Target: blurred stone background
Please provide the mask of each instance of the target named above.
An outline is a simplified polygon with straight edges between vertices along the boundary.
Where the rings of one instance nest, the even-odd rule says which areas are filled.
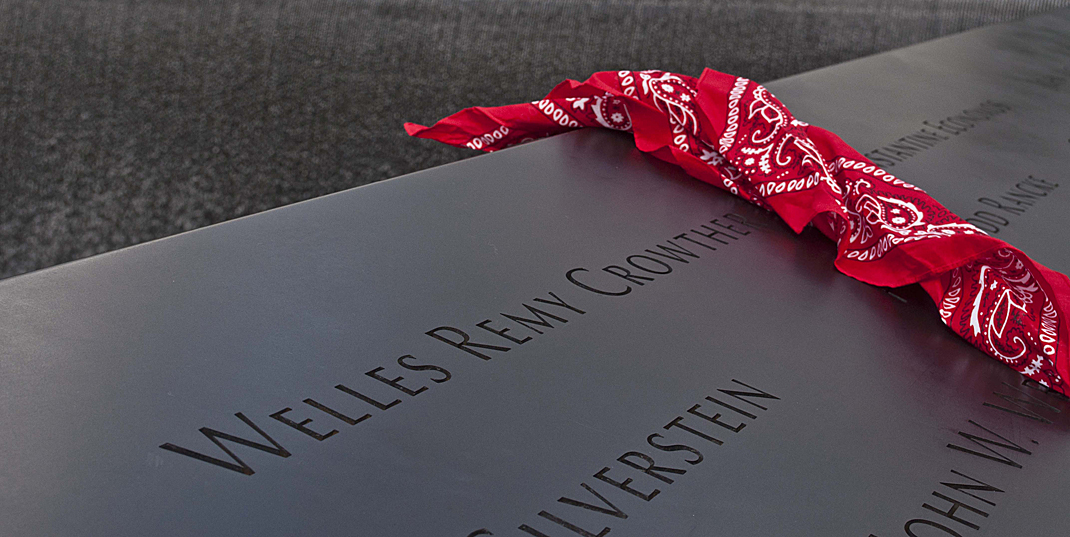
[[[0,0],[0,279],[468,157],[475,153],[405,136],[402,122],[428,123],[466,106],[506,104],[537,99],[563,78],[584,79],[593,71],[654,68],[696,75],[707,67],[765,81],[985,25],[1068,6],[1070,0],[860,0],[763,1],[459,0],[448,1],[284,0],[272,1]]]

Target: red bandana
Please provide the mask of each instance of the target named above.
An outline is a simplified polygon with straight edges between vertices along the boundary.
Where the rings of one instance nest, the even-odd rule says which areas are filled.
[[[942,322],[976,347],[1032,379],[1070,395],[1070,335],[1064,315],[1070,308],[1070,279],[1039,264],[1009,244],[991,237],[949,211],[920,189],[880,169],[829,131],[799,121],[763,87],[744,78],[706,70],[700,79],[659,71],[598,72],[583,83],[566,79],[541,101],[491,108],[468,108],[427,127],[407,123],[407,133],[461,147],[489,151],[583,127],[600,127],[631,132],[639,149],[682,168],[691,176],[724,189],[777,214],[797,233],[810,223],[838,243],[835,265],[844,274],[874,285],[892,287],[920,283],[938,305]]]

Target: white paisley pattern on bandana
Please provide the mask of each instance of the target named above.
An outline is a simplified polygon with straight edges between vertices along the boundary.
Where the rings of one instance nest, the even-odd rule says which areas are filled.
[[[666,71],[622,71],[597,73],[584,82],[565,80],[540,101],[494,108],[469,108],[427,127],[406,123],[408,133],[459,146],[488,151],[578,128],[598,127],[631,132],[639,149],[683,168],[687,173],[778,214],[796,233],[811,224],[837,243],[836,267],[843,273],[867,283],[892,287],[920,283],[939,306],[939,316],[947,326],[979,349],[1038,382],[1064,393],[1069,393],[1070,335],[1063,313],[1070,307],[1070,280],[953,214],[917,187],[881,169],[830,132],[797,120],[767,89],[747,79],[708,70],[698,79]]]

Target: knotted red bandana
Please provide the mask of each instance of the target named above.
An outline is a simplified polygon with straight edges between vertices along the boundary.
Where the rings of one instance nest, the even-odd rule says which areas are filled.
[[[583,83],[566,79],[540,101],[492,108],[468,108],[427,127],[409,123],[404,126],[410,135],[438,140],[452,145],[488,151],[582,127],[600,127],[631,132],[639,149],[682,168],[691,176],[724,189],[777,214],[797,233],[810,223],[838,243],[835,265],[844,274],[874,285],[892,287],[920,283],[937,304],[942,321],[971,344],[1045,386],[1070,395],[1070,337],[1064,313],[1070,310],[1070,279],[1039,264],[1009,244],[989,236],[942,206],[920,189],[880,169],[829,131],[798,121],[765,88],[749,80],[706,69],[700,79],[659,71],[598,72]]]

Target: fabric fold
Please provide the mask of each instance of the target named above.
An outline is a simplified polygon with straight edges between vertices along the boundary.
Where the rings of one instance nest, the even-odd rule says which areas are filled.
[[[919,282],[936,304],[940,318],[949,328],[981,350],[1041,384],[1067,395],[1070,391],[1070,335],[1065,316],[1070,309],[1070,279],[1035,262],[1019,250],[964,221],[915,186],[881,169],[827,130],[798,121],[769,91],[753,81],[707,69],[699,79],[661,71],[598,72],[583,82],[565,80],[539,101],[491,108],[467,108],[428,127],[406,123],[408,134],[488,152],[579,128],[596,127],[631,132],[638,149],[676,165],[695,178],[716,186],[779,215],[797,234],[811,224],[837,243],[836,268],[846,275],[876,286],[897,287]]]

